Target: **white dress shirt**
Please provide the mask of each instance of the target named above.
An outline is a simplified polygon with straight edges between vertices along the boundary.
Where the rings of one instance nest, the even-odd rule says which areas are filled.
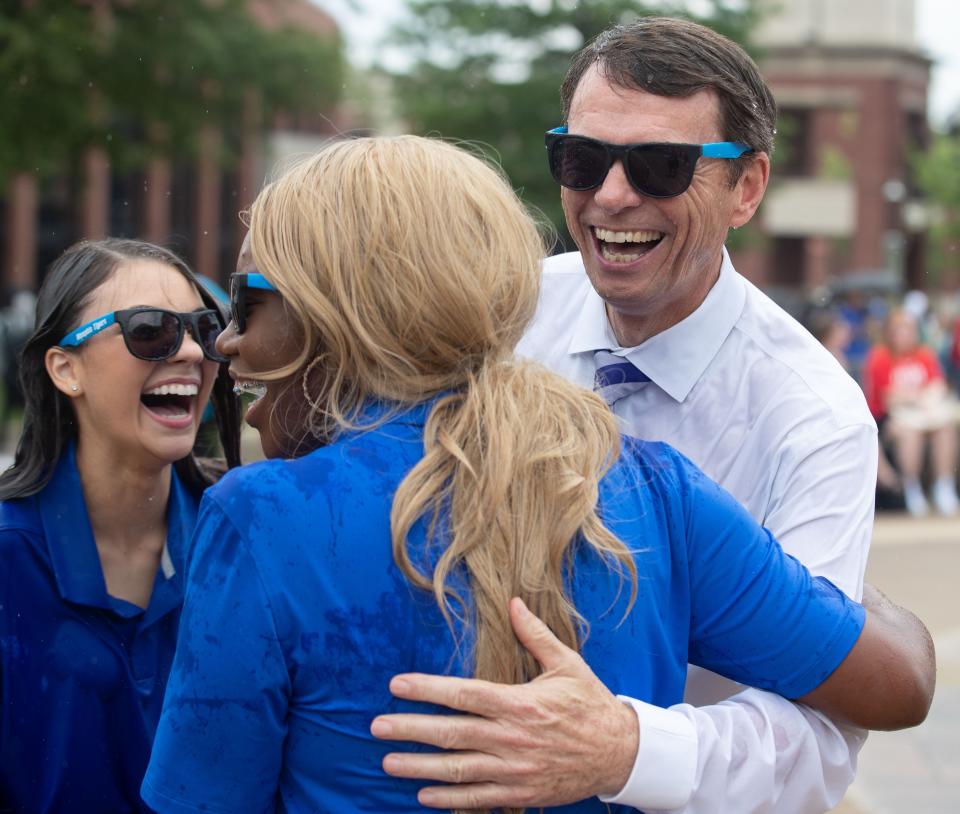
[[[624,433],[672,444],[734,495],[756,519],[774,533],[784,549],[855,598],[860,599],[873,519],[877,458],[877,431],[860,389],[836,361],[804,328],[734,270],[725,249],[719,278],[700,307],[686,319],[634,348],[620,348],[608,320],[604,303],[588,281],[579,252],[546,259],[538,315],[516,349],[584,387],[591,388],[595,373],[594,351],[605,348],[629,359],[652,380],[613,406]],[[817,712],[762,691],[743,687],[691,666],[685,703],[663,710],[629,698],[640,719],[640,745],[631,779],[619,794],[605,800],[648,810],[681,810],[686,814],[758,812],[809,814],[826,811],[838,803],[853,777],[865,732],[835,725]]]

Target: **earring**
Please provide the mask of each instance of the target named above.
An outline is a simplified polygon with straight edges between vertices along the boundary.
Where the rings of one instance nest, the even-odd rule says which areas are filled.
[[[235,384],[232,389],[233,394],[236,396],[240,396],[244,392],[242,387],[238,384]]]
[[[71,385],[71,391],[74,392],[78,392],[80,387],[76,384],[72,384],[74,385]]]
[[[301,387],[303,396],[308,405],[316,412],[323,412],[319,400],[312,399],[308,389],[308,379],[313,368],[321,361],[321,357],[317,355],[304,370],[301,381]]]

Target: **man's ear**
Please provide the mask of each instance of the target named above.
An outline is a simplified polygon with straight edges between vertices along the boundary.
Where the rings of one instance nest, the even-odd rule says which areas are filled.
[[[739,197],[731,215],[730,226],[735,228],[746,224],[752,217],[759,205],[765,192],[769,178],[770,162],[768,154],[763,151],[754,155],[747,164],[737,182],[736,191]]]
[[[78,396],[81,391],[79,379],[78,360],[76,356],[57,346],[48,349],[45,354],[44,359],[46,370],[55,387],[68,397],[72,398]]]

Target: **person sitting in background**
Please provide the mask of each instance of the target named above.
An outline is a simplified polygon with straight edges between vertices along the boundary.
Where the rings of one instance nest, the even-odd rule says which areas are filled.
[[[951,311],[947,319],[948,325],[946,331],[949,337],[946,355],[947,359],[946,372],[947,380],[954,391],[960,390],[960,314]]]
[[[139,793],[173,656],[182,599],[184,562],[202,491],[223,473],[223,462],[198,460],[194,448],[200,417],[212,393],[226,462],[239,465],[239,406],[214,345],[224,320],[215,302],[181,260],[163,248],[136,241],[111,239],[74,245],[53,264],[39,293],[35,328],[24,347],[20,372],[26,406],[15,460],[0,481],[0,810],[44,814],[87,812],[122,814],[145,811]]]
[[[850,366],[845,350],[851,340],[851,330],[849,325],[834,309],[822,308],[811,313],[806,320],[807,326],[813,336],[834,356],[844,369],[850,372]],[[902,490],[899,477],[884,450],[883,445],[878,445],[878,463],[877,474],[878,496],[878,508],[882,497],[889,504],[891,494],[895,495],[898,508],[903,509],[903,503],[899,496]]]
[[[869,352],[864,371],[864,387],[869,407],[893,445],[902,480],[907,509],[914,516],[925,516],[930,509],[920,481],[926,440],[931,442],[934,479],[932,497],[937,511],[944,516],[954,515],[960,507],[956,490],[957,423],[960,418],[960,406],[947,387],[942,370],[933,351],[919,342],[917,324],[912,315],[902,309],[894,309],[888,316],[884,331],[884,341]]]
[[[854,336],[849,323],[842,318],[837,311],[831,308],[821,308],[814,311],[807,317],[806,322],[809,331],[837,360],[846,371],[850,372],[850,365],[846,350]]]

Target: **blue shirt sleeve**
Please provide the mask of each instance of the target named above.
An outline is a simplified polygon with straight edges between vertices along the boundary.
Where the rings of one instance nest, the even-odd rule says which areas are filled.
[[[212,499],[204,497],[187,572],[187,587],[175,659],[151,760],[142,787],[142,797],[156,812],[274,812],[290,692],[290,679],[267,591],[247,542]]]
[[[690,661],[740,682],[795,699],[815,689],[838,667],[858,639],[865,620],[865,610],[823,577],[812,577],[803,564],[784,552],[770,533],[759,525],[736,500],[692,464],[677,454],[680,491],[684,504],[691,594]]]

